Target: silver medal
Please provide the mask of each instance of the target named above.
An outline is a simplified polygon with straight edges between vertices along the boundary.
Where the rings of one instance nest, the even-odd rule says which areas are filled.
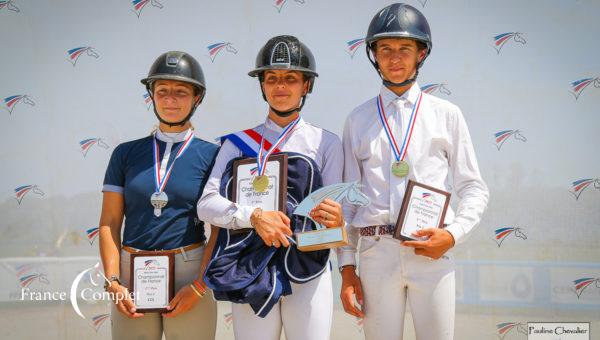
[[[161,214],[163,208],[167,205],[168,201],[168,197],[166,193],[161,191],[162,192],[156,192],[151,195],[151,197],[150,201],[152,205],[154,208],[154,215],[158,218]]]

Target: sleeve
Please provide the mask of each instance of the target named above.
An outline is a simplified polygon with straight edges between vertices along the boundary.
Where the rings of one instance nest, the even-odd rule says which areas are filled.
[[[331,140],[324,149],[323,160],[323,167],[322,171],[323,185],[326,186],[333,184],[341,183],[342,181],[344,159],[343,148],[341,142],[337,136],[331,133]]]
[[[346,222],[346,229],[348,236],[349,245],[342,247],[336,249],[339,267],[347,265],[352,265],[356,266],[356,259],[355,255],[359,237],[359,230],[352,225],[352,221],[357,211],[357,206],[344,202],[343,207],[344,215]],[[351,130],[351,116],[347,118],[344,128],[342,143],[343,143],[344,162],[343,177],[343,182],[361,182],[361,178],[360,163],[356,157],[354,143],[353,139],[354,135]]]
[[[205,186],[201,197],[197,204],[197,210],[198,218],[210,224],[229,229],[247,228],[251,228],[250,217],[255,208],[251,206],[243,206],[235,203],[220,195],[219,190],[222,176],[226,169],[227,163],[234,158],[240,156],[240,152],[235,145],[228,140],[225,140],[216,157],[214,165]]]
[[[453,175],[454,190],[458,197],[459,201],[454,220],[446,229],[451,233],[454,238],[456,244],[464,242],[469,234],[480,221],[482,215],[486,208],[489,197],[489,191],[480,174],[476,157],[467,125],[460,110],[456,108],[456,113],[451,121],[451,130],[452,140],[451,149],[449,155],[449,162]]]
[[[125,160],[123,148],[122,143],[114,149],[112,154],[108,165],[106,171],[103,184],[102,192],[114,192],[123,194],[124,190],[125,182]]]

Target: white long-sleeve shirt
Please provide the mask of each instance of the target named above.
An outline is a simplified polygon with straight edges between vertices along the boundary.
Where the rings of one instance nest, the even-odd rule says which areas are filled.
[[[241,156],[242,152],[230,141],[226,140],[223,144],[216,158],[214,166],[197,206],[197,212],[200,219],[208,223],[225,228],[235,229],[242,228],[251,228],[250,217],[255,207],[237,204],[221,196],[219,190],[222,175],[225,171],[227,164],[231,159]],[[309,124],[301,118],[295,129],[279,148],[282,152],[296,152],[309,157],[315,161],[321,173],[324,186],[341,182],[344,159],[342,145],[338,136],[328,131]],[[272,143],[279,137],[283,129],[268,118],[266,123],[253,128],[260,134],[265,126],[263,137]]]
[[[356,264],[355,256],[359,233],[358,228],[375,225],[395,225],[409,179],[450,192],[460,199],[455,213],[450,206],[445,218],[446,230],[452,234],[456,244],[460,244],[479,222],[486,207],[489,195],[487,187],[481,177],[467,125],[459,108],[448,101],[423,93],[421,104],[405,159],[410,165],[409,175],[404,178],[395,177],[391,171],[391,165],[395,160],[393,152],[378,115],[376,97],[357,107],[347,118],[343,134],[343,145],[345,157],[344,182],[359,181],[363,186],[362,190],[371,200],[370,206],[362,207],[344,204],[344,214],[346,218],[350,245],[337,249],[339,266]],[[380,92],[386,117],[399,147],[401,147],[412,110],[421,89],[416,82],[409,90],[399,97],[383,85]]]

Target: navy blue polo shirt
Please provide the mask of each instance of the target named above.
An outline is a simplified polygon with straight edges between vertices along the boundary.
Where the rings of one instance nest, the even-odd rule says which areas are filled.
[[[153,135],[144,138],[120,144],[114,150],[107,168],[104,181],[103,191],[119,192],[124,195],[125,209],[125,222],[122,243],[124,245],[143,250],[173,249],[206,240],[203,222],[198,220],[196,212],[196,205],[202,193],[205,184],[210,174],[213,163],[218,150],[218,146],[195,137],[188,148],[176,161],[164,190],[168,197],[168,203],[158,218],[154,214],[154,209],[150,202],[150,197],[155,191],[153,148]],[[167,167],[171,165],[183,142],[173,144]],[[159,140],[159,161],[162,160],[167,144]]]

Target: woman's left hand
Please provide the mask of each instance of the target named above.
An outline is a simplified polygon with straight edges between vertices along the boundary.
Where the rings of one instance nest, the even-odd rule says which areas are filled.
[[[168,312],[162,313],[162,316],[168,318],[175,317],[192,309],[195,305],[201,298],[191,289],[190,285],[186,285],[178,291],[175,297],[171,301],[167,308]]]
[[[320,203],[316,206],[313,209],[310,213],[310,217],[316,222],[325,226],[329,228],[336,227],[344,226],[345,224],[341,205],[337,202],[333,200],[326,198]]]

